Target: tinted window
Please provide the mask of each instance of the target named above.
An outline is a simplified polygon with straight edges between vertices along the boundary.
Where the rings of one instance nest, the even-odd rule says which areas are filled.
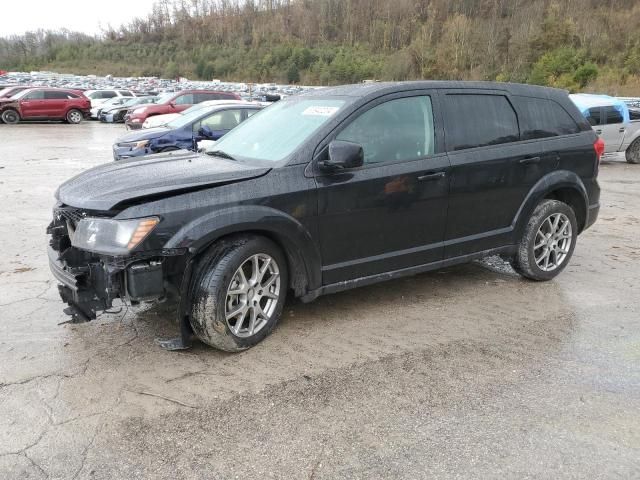
[[[133,96],[131,92],[127,91],[119,91],[120,95],[124,96],[125,97],[131,97]]]
[[[95,98],[104,99],[109,99],[117,96],[116,92],[112,91],[101,91],[99,95],[99,96]]]
[[[614,124],[623,123],[623,117],[621,112],[617,110],[612,106],[605,106],[604,109],[605,124]]]
[[[519,140],[519,134],[517,118],[515,112],[506,97],[498,95],[468,94],[448,94],[446,98],[447,106],[447,128],[446,133],[449,150],[459,150],[477,147],[507,143]]]
[[[193,94],[186,94],[178,96],[175,100],[174,103],[178,105],[190,105],[194,103],[194,98]]]
[[[44,91],[40,90],[38,91],[33,91],[29,93],[28,93],[22,98],[28,100],[40,99],[44,99]]]
[[[551,100],[528,97],[522,97],[514,96],[513,100],[521,113],[520,124],[523,140],[550,137],[579,133],[579,127],[567,112],[558,104]]]
[[[600,117],[601,108],[597,107],[593,107],[595,108],[590,108],[586,113],[585,115],[590,125],[594,126],[601,125],[601,115]]]
[[[630,118],[632,121],[635,120],[640,120],[640,108],[630,108],[629,110]]]
[[[434,153],[435,149],[433,117],[431,99],[427,96],[391,100],[374,107],[360,115],[339,134],[335,139],[358,143],[364,148],[364,163],[376,163],[402,161],[417,159]]]
[[[69,93],[62,91],[45,91],[45,99],[67,99],[72,98]]]

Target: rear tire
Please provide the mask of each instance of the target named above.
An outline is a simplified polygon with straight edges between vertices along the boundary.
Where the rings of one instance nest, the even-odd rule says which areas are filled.
[[[83,115],[79,110],[75,109],[70,109],[67,113],[65,118],[68,124],[77,124],[81,123],[83,119]]]
[[[199,262],[194,272],[190,296],[190,320],[193,331],[201,341],[215,348],[229,352],[238,352],[254,346],[271,333],[280,318],[285,302],[288,285],[288,275],[286,259],[280,248],[268,239],[258,236],[240,236],[221,240],[208,251]]]
[[[626,161],[631,164],[640,164],[640,138],[638,138],[629,146],[625,152]]]
[[[19,122],[20,120],[20,116],[19,114],[16,110],[10,109],[3,111],[1,117],[3,122],[7,124],[15,124]]]
[[[537,281],[545,281],[553,279],[566,267],[570,260],[576,244],[578,229],[575,213],[569,205],[556,200],[543,200],[535,209],[527,224],[512,265],[517,272],[526,278]]]

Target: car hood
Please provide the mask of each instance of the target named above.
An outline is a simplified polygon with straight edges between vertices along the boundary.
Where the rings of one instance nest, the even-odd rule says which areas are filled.
[[[125,204],[134,203],[150,198],[154,199],[223,184],[233,183],[261,176],[269,172],[270,168],[258,167],[216,157],[184,151],[175,151],[170,153],[151,155],[140,158],[108,163],[95,167],[76,176],[62,184],[56,192],[56,198],[65,205],[90,210],[104,211],[117,209]]]
[[[132,142],[139,142],[137,141],[147,140],[159,137],[169,132],[170,129],[162,127],[153,128],[136,131],[127,134],[117,139],[116,144]]]

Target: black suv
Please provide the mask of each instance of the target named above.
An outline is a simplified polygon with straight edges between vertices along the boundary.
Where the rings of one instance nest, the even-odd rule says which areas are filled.
[[[182,337],[164,345],[169,348],[185,348],[192,333],[207,344],[231,352],[254,346],[274,329],[289,293],[307,302],[328,293],[470,261],[491,254],[504,255],[523,276],[535,280],[551,280],[570,262],[578,234],[595,222],[599,208],[598,166],[603,144],[564,91],[513,83],[421,82],[367,84],[323,89],[279,101],[234,129],[205,154],[173,153],[100,165],[66,182],[57,190],[49,253],[51,268],[60,285],[61,298],[70,305],[66,311],[79,320],[95,319],[96,311],[108,309],[116,297],[130,303],[176,297]]]

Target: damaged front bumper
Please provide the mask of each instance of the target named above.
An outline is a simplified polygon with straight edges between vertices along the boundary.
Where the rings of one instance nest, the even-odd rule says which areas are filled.
[[[59,283],[58,287],[61,298],[68,306],[64,311],[73,317],[73,322],[81,322],[95,319],[97,312],[110,309],[116,299],[132,303],[155,300],[164,297],[171,286],[168,277],[176,262],[167,262],[168,259],[174,260],[185,253],[185,249],[168,249],[159,251],[135,253],[125,257],[107,256],[79,249],[72,246],[71,241],[75,226],[83,214],[74,209],[58,209],[54,214],[54,219],[46,230],[51,236],[48,248],[49,266],[54,277]],[[171,264],[168,268],[166,262]]]

